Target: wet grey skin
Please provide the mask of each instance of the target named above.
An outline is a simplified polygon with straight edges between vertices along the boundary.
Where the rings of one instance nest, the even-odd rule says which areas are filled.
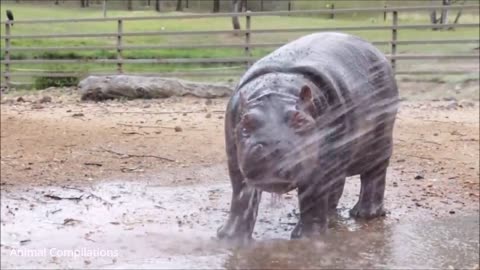
[[[298,223],[291,234],[292,238],[314,237],[323,235],[327,228],[328,214],[334,212],[343,191],[346,177],[360,174],[361,186],[358,202],[350,211],[351,217],[368,219],[385,215],[383,204],[387,169],[392,152],[392,136],[398,105],[398,89],[389,62],[381,52],[368,42],[352,35],[340,33],[325,32],[311,34],[290,42],[256,62],[241,79],[227,106],[225,121],[225,137],[228,166],[232,189],[232,196],[229,217],[225,224],[218,229],[217,236],[222,239],[251,240],[262,191],[281,194],[297,188],[300,214]]]

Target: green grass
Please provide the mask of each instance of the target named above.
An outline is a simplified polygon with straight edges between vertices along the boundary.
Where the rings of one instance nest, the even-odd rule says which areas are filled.
[[[369,16],[345,15],[332,20],[323,16],[295,17],[252,17],[252,29],[315,27],[333,27],[391,25],[391,16],[384,23],[382,14],[374,15],[369,13]],[[178,19],[143,21],[124,21],[124,32],[149,31],[163,31],[227,30],[231,30],[231,18],[206,18],[202,19]],[[17,19],[53,19],[94,18],[103,16],[100,9],[88,8],[84,9],[10,4],[2,3],[1,8],[2,15],[7,8],[13,11]],[[26,24],[15,24],[11,31],[12,35],[86,33],[115,33],[117,29],[116,21],[110,22],[88,23]],[[168,49],[146,50],[125,50],[122,55],[128,59],[163,58],[211,58],[244,56],[243,49],[223,48],[225,49]],[[244,36],[221,35],[163,36],[127,37],[122,41],[129,45],[200,44],[228,44],[244,42]],[[14,39],[11,47],[89,46],[116,45],[116,38],[100,38],[25,39]],[[111,50],[85,51],[76,50],[72,51],[57,51],[13,52],[11,58],[16,59],[38,58],[43,59],[79,59],[83,58],[110,59],[116,58],[116,52]],[[399,40],[456,39],[478,39],[479,27],[456,29],[452,31],[411,30],[399,30]],[[96,71],[115,72],[116,65],[87,64],[58,65],[50,64],[11,64],[12,70],[24,70],[29,69],[91,72]],[[399,53],[470,53],[478,44],[451,44],[447,45],[411,45],[398,47]],[[227,66],[220,64],[201,65],[197,64],[171,64],[167,65],[149,64],[126,64],[124,70],[134,72],[152,72],[175,71],[204,68],[221,68]],[[253,34],[251,43],[276,42],[285,43],[308,33],[277,33],[275,34]],[[391,31],[347,31],[371,41],[391,40]],[[429,23],[428,13],[420,14],[400,14],[400,24],[424,24]],[[160,16],[155,11],[129,11],[108,11],[108,17],[127,16]],[[467,13],[461,17],[460,23],[479,23],[479,15]],[[261,57],[276,48],[252,49],[253,56]],[[381,50],[387,53],[391,49],[387,46],[378,46]],[[179,14],[174,12],[164,13],[166,15]],[[33,78],[23,78],[25,82]],[[299,1],[299,5],[308,3]],[[15,81],[22,80],[19,76]],[[241,20],[243,28],[245,22]],[[4,46],[4,39],[0,45]],[[2,51],[0,58],[4,57]]]

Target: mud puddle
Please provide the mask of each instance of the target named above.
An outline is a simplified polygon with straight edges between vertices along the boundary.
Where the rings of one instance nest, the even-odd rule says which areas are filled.
[[[273,202],[268,194],[264,193],[254,235],[256,241],[249,246],[235,247],[215,240],[215,231],[227,218],[230,199],[230,186],[224,168],[216,167],[208,173],[191,172],[192,184],[178,185],[165,185],[161,180],[176,174],[154,176],[147,180],[129,181],[107,181],[90,185],[54,187],[30,187],[2,189],[1,222],[1,268],[105,268],[111,269],[140,268],[203,268],[291,268],[423,268],[475,268],[479,260],[479,213],[468,211],[454,214],[438,215],[438,209],[410,208],[403,195],[409,187],[387,188],[386,207],[390,212],[386,218],[365,222],[356,221],[348,217],[348,210],[356,201],[360,183],[356,177],[349,180],[341,201],[339,215],[331,220],[329,234],[321,241],[298,240],[290,241],[289,236],[296,222],[297,204],[295,193],[287,194],[278,202]],[[391,171],[390,179],[400,178],[396,171]]]

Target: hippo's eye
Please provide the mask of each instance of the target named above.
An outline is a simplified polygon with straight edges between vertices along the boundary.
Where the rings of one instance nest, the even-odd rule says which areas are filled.
[[[305,117],[298,111],[291,113],[291,124],[295,127],[301,126],[307,122]]]
[[[292,128],[299,130],[297,129],[302,129],[302,130],[310,126],[311,126],[312,122],[310,118],[305,114],[299,111],[295,111],[290,113],[290,119],[289,123]]]
[[[241,122],[241,129],[242,133],[244,136],[248,135],[252,132],[254,131],[258,124],[255,118],[248,114],[247,114],[243,116]]]

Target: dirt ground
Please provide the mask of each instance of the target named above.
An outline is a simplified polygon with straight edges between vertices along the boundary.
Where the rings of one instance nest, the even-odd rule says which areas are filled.
[[[2,95],[1,116],[1,178],[3,186],[24,184],[35,185],[49,185],[67,182],[90,181],[117,177],[134,179],[153,174],[166,168],[213,165],[225,163],[223,128],[224,114],[227,99],[200,99],[189,97],[176,97],[160,100],[111,101],[98,103],[81,102],[74,90],[50,89],[36,93],[11,93]],[[478,93],[471,89],[469,96],[462,96],[460,100],[449,94],[443,84],[400,83],[403,98],[394,134],[395,144],[392,166],[411,170],[418,167],[418,174],[426,178],[444,178],[462,189],[467,199],[478,200],[479,190],[479,120]],[[172,184],[179,184],[190,179],[171,179]],[[418,98],[423,93],[423,98]]]
[[[175,97],[158,100],[111,101],[99,103],[82,102],[74,89],[50,89],[38,92],[15,92],[2,95],[1,120],[2,267],[53,267],[70,268],[128,267],[179,268],[191,267],[220,268],[271,268],[338,267],[347,266],[360,268],[414,266],[419,268],[448,267],[478,269],[479,169],[479,112],[478,85],[478,81],[456,85],[410,82],[400,82],[402,101],[394,133],[395,148],[387,181],[386,207],[389,214],[385,222],[353,223],[349,218],[341,219],[334,230],[336,237],[326,250],[302,246],[300,250],[323,252],[320,262],[318,253],[297,255],[309,260],[302,264],[291,252],[297,244],[288,242],[256,247],[233,252],[225,250],[210,240],[218,227],[226,220],[230,195],[226,163],[223,128],[226,98],[209,100],[190,97]],[[283,195],[283,207],[262,208],[255,237],[263,238],[287,237],[295,222],[296,201],[290,193]],[[13,252],[25,247],[40,250],[51,247],[73,249],[77,247],[119,250],[121,256],[112,259],[96,257],[81,257],[74,261],[64,256],[16,256]],[[382,261],[374,264],[358,248],[377,239],[382,244],[370,251],[373,259],[383,259],[376,254],[392,244],[389,265]],[[342,211],[354,204],[360,181],[349,181],[341,201]],[[332,259],[345,251],[351,252],[351,258],[342,263]],[[341,243],[354,243],[349,248]],[[423,260],[433,255],[434,261]],[[410,223],[397,223],[409,219]]]

